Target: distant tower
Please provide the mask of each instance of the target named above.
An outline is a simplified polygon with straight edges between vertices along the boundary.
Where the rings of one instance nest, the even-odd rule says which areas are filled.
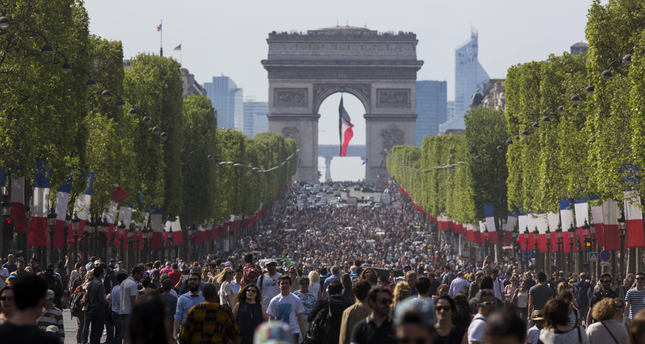
[[[588,44],[584,42],[578,42],[574,44],[570,47],[570,49],[571,55],[575,55],[583,53],[587,53],[589,48]]]
[[[438,81],[422,80],[416,82],[416,110],[418,116],[416,122],[415,135],[416,133],[415,145],[420,146],[424,137],[438,135],[439,124],[443,123],[447,118],[447,85],[446,81]]]
[[[233,128],[242,131],[244,122],[243,113],[243,90],[237,86],[233,80],[226,76],[212,77],[212,82],[205,82],[204,87],[207,97],[210,99],[217,114],[217,123],[219,128]]]
[[[439,131],[444,132],[449,129],[465,129],[464,115],[468,109],[473,94],[479,90],[481,91],[485,83],[490,79],[487,73],[478,61],[478,33],[472,29],[470,40],[455,50],[455,88],[454,115],[441,125]]]
[[[243,134],[249,137],[253,137],[259,133],[265,132],[269,132],[268,120],[267,116],[268,110],[268,102],[256,101],[252,99],[247,99],[244,103],[244,117]]]

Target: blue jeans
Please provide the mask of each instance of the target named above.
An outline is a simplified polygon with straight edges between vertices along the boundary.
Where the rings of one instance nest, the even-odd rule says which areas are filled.
[[[105,311],[103,307],[94,307],[86,309],[83,330],[83,344],[88,344],[85,342],[89,331],[89,344],[100,344],[101,337],[105,323]]]
[[[114,323],[114,331],[113,344],[122,344],[123,337],[124,333],[124,320],[126,319],[127,315],[122,315],[118,313],[112,311],[112,315]]]

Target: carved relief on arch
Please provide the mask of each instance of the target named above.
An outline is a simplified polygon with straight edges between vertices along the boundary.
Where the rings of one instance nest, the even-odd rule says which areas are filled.
[[[396,127],[390,127],[392,128],[383,129],[381,130],[382,146],[383,150],[391,150],[392,146],[397,145],[403,145],[405,142],[405,133],[400,129]],[[382,153],[385,154],[385,152]]]
[[[287,138],[292,138],[296,140],[296,142],[300,142],[299,139],[300,135],[299,129],[296,127],[284,127],[281,132],[284,137]]]
[[[411,94],[410,89],[406,88],[389,88],[385,89],[376,89],[377,99],[376,106],[384,108],[411,108]]]
[[[281,107],[307,107],[308,103],[308,88],[274,88],[274,105]]]
[[[357,97],[361,101],[365,108],[366,112],[369,112],[370,97],[371,91],[371,84],[357,84],[335,83],[331,83],[329,84],[314,84],[313,96],[314,98],[314,112],[318,111],[320,106],[324,99],[333,94],[339,92],[344,92],[349,93]]]

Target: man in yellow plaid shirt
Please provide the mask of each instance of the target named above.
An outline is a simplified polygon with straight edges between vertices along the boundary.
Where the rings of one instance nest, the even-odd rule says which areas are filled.
[[[229,343],[229,340],[235,343],[240,343],[240,333],[237,325],[228,311],[218,304],[217,288],[213,284],[208,284],[204,286],[202,291],[205,302],[195,305],[189,310],[180,332],[179,341],[182,344],[195,343]]]

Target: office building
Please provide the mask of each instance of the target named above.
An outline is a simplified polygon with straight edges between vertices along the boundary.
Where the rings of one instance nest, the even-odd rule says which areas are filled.
[[[180,73],[182,81],[183,94],[183,98],[186,99],[190,95],[205,96],[206,92],[204,88],[195,80],[194,74],[190,73],[187,68],[180,68]]]
[[[204,87],[207,97],[210,99],[217,114],[217,126],[224,129],[231,128],[243,131],[243,90],[237,86],[233,80],[226,76],[212,77],[212,82],[205,82]]]
[[[469,107],[472,96],[474,93],[483,89],[483,85],[490,79],[487,73],[478,61],[478,33],[472,30],[470,40],[455,50],[455,87],[454,116],[440,125],[440,133],[450,129],[465,129],[464,116]]]
[[[268,102],[255,101],[251,99],[247,99],[244,103],[243,120],[243,134],[249,137],[254,137],[256,134],[269,131],[269,127],[267,115],[268,111]]]
[[[589,48],[588,44],[584,42],[577,42],[570,47],[570,51],[571,55],[575,55],[583,53],[587,53]]]
[[[439,124],[445,122],[447,118],[447,83],[444,81],[437,81],[424,80],[416,82],[416,107],[417,115],[415,136],[416,134],[415,145],[420,146],[425,136],[433,136],[438,135]]]

